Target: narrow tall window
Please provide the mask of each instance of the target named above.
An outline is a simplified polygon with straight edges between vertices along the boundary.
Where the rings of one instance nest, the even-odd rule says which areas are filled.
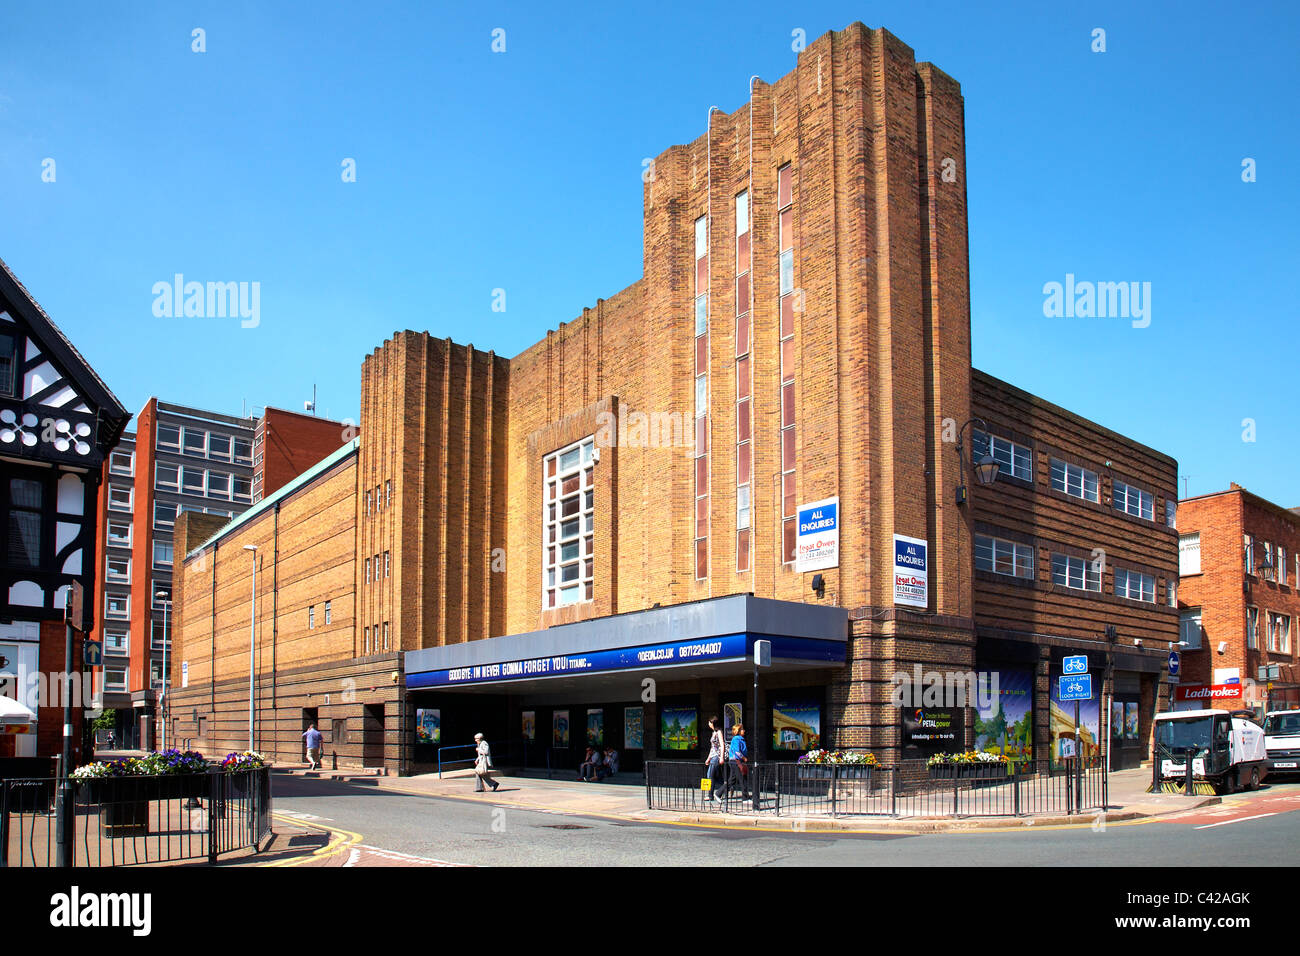
[[[794,367],[796,294],[793,281],[794,269],[792,167],[788,164],[778,169],[779,289],[780,390],[781,426],[782,562],[791,563],[795,558],[796,532],[795,433]]]
[[[43,487],[41,481],[15,478],[9,480],[8,556],[10,564],[28,568],[38,568],[41,563],[43,528]]]
[[[695,577],[698,581],[708,576],[709,497],[708,397],[709,328],[708,324],[709,288],[708,216],[702,216],[695,221],[694,257],[695,261],[695,464],[694,490],[695,512],[694,519]]]
[[[736,196],[736,278],[735,285],[736,307],[736,423],[737,447],[736,572],[748,572],[751,566],[751,508],[752,430],[751,367],[751,261],[749,195],[747,191]]]
[[[18,341],[15,336],[7,334],[0,334],[0,394],[9,397],[15,397],[16,385],[16,372],[18,367],[17,350]]]
[[[594,438],[587,438],[548,455],[543,462],[543,504],[544,512],[542,606],[548,608],[585,602],[593,599],[594,581]]]

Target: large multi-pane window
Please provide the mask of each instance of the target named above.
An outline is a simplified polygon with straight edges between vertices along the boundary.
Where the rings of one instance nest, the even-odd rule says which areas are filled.
[[[1031,545],[978,534],[975,539],[975,563],[977,569],[1022,578],[1032,579],[1034,574],[1034,550]]]
[[[1201,608],[1197,607],[1184,610],[1180,612],[1180,645],[1188,649],[1199,649],[1202,644],[1202,621]]]
[[[594,563],[594,439],[587,438],[548,455],[543,462],[544,485],[543,489],[544,513],[542,607],[547,608],[569,605],[592,600]]]
[[[153,543],[153,566],[156,568],[162,568],[171,567],[173,563],[173,543],[169,541],[155,540]]]
[[[1053,583],[1058,586],[1100,592],[1101,588],[1101,577],[1099,563],[1085,559],[1061,554],[1053,554],[1052,559]]]
[[[695,579],[705,579],[708,574],[709,497],[710,486],[708,409],[709,399],[708,364],[710,342],[708,316],[709,308],[709,221],[706,215],[695,220],[694,252],[695,264],[695,356],[694,364],[695,402],[694,551]]]
[[[206,456],[207,446],[207,437],[208,433],[204,430],[185,426],[182,430],[183,442],[183,450],[185,454],[200,456]]]
[[[796,449],[794,381],[795,377],[795,315],[797,300],[794,285],[794,240],[793,173],[791,165],[787,164],[779,168],[777,176],[779,300],[780,384],[781,429],[780,433],[782,501],[782,563],[794,563],[797,531],[796,512],[797,508],[795,463]]]
[[[167,490],[179,490],[180,484],[180,467],[173,465],[166,464],[161,462],[156,464],[155,488]]]
[[[1027,481],[1033,481],[1032,460],[1031,448],[997,436],[992,436],[977,430],[972,433],[972,462],[977,462],[986,455],[990,456],[1000,465],[999,474]]]
[[[1130,600],[1154,603],[1155,599],[1155,576],[1118,568],[1114,572],[1115,590],[1116,595]]]
[[[736,571],[745,572],[751,569],[752,410],[751,389],[751,302],[752,296],[749,194],[747,190],[736,196],[736,260],[735,264],[736,326],[736,409],[737,453]]]
[[[181,446],[181,433],[179,427],[160,424],[157,429],[156,442],[156,448],[166,450],[179,451]]]
[[[225,460],[230,460],[232,456],[232,440],[231,436],[213,433],[209,435],[208,450],[209,457]]]
[[[35,568],[40,566],[42,546],[44,489],[41,481],[17,478],[9,480],[8,547],[9,563],[21,567]]]
[[[1051,462],[1051,482],[1053,489],[1076,497],[1095,502],[1099,501],[1098,484],[1098,477],[1096,473],[1087,469],[1053,458]]]
[[[1151,493],[1135,487],[1117,479],[1113,483],[1113,502],[1115,508],[1128,514],[1148,520],[1154,520],[1154,498]]]

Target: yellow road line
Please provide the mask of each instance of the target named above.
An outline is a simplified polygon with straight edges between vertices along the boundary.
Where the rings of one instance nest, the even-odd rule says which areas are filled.
[[[319,823],[306,823],[301,820],[273,812],[273,817],[287,823],[324,830],[330,834],[330,839],[326,846],[316,849],[310,855],[260,864],[260,866],[273,867],[299,866],[319,857],[328,857],[349,850],[363,839],[361,834]]]

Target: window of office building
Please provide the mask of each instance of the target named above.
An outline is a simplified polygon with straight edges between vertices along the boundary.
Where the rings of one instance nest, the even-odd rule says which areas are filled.
[[[103,672],[104,674],[104,690],[112,692],[120,692],[126,690],[126,675],[127,671],[125,667],[105,667]]]
[[[1052,459],[1050,468],[1051,474],[1051,483],[1054,490],[1076,497],[1095,502],[1099,501],[1097,474],[1080,466],[1073,465],[1058,459]]]
[[[975,430],[972,434],[971,451],[973,464],[989,454],[999,465],[999,474],[1027,481],[1033,481],[1032,459],[1032,450],[1028,447],[995,435],[991,436],[981,431]]]
[[[187,455],[206,456],[207,444],[207,434],[205,430],[185,426],[182,430],[183,442],[183,450]]]
[[[543,608],[549,608],[592,600],[594,587],[594,440],[588,438],[547,455],[543,463],[544,484],[543,493]]]
[[[1101,591],[1101,578],[1099,562],[1061,554],[1054,554],[1052,558],[1053,582],[1056,586],[1099,592]]]
[[[308,613],[308,625],[309,629],[314,629],[315,625],[315,607],[314,606],[309,606]]]
[[[111,557],[106,558],[106,579],[119,583],[130,583],[131,577],[131,559],[127,557]]]
[[[332,617],[331,611],[332,601],[324,601],[324,624],[330,624]]]
[[[232,456],[232,440],[230,436],[213,433],[209,436],[208,453],[211,458],[226,460],[230,460]]]
[[[108,490],[108,507],[113,510],[124,511],[131,511],[133,499],[133,489],[109,484]]]
[[[124,619],[129,617],[128,603],[128,599],[125,595],[113,594],[105,594],[105,617],[110,618]]]
[[[186,466],[181,469],[182,491],[190,494],[203,495],[206,487],[205,478],[205,473],[203,469]]]
[[[231,498],[231,474],[215,471],[208,471],[207,476],[207,496],[227,499]]]
[[[1180,644],[1186,649],[1199,649],[1202,644],[1201,608],[1184,609],[1180,614]]]
[[[250,440],[241,438],[233,438],[234,457],[236,462],[244,464],[251,464],[251,444]]]
[[[1154,498],[1152,494],[1116,479],[1113,483],[1113,501],[1115,508],[1128,514],[1148,520],[1154,520]]]
[[[155,488],[166,490],[178,490],[180,486],[180,467],[163,463],[157,463],[155,471]]]
[[[179,451],[181,446],[181,433],[179,427],[160,424],[157,429],[156,442],[156,447],[161,450]]]
[[[977,569],[1020,578],[1032,579],[1034,574],[1034,550],[1031,545],[978,534],[975,540],[975,563]]]
[[[130,521],[113,519],[109,519],[107,523],[107,543],[113,546],[130,547],[132,539],[132,525]]]
[[[110,473],[129,477],[134,475],[134,455],[130,452],[123,452],[115,451],[110,454]]]
[[[233,490],[233,496],[235,500],[247,502],[251,501],[252,493],[252,483],[249,478],[236,475],[232,476]]]
[[[1258,607],[1248,606],[1246,610],[1246,644],[1248,649],[1258,649],[1259,645],[1259,612]]]
[[[1154,576],[1124,569],[1116,568],[1114,575],[1116,595],[1130,600],[1154,603],[1155,599],[1155,580]]]
[[[119,628],[105,628],[104,633],[104,653],[114,655],[129,655],[129,631]]]
[[[153,543],[153,567],[171,567],[173,563],[173,545],[171,541],[155,540]]]

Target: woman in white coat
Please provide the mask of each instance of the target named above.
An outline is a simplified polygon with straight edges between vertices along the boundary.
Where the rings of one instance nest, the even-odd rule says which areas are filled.
[[[484,783],[488,784],[494,793],[498,788],[500,784],[491,778],[490,771],[492,765],[489,745],[480,732],[475,737],[477,755],[475,761],[476,792],[485,792]]]

